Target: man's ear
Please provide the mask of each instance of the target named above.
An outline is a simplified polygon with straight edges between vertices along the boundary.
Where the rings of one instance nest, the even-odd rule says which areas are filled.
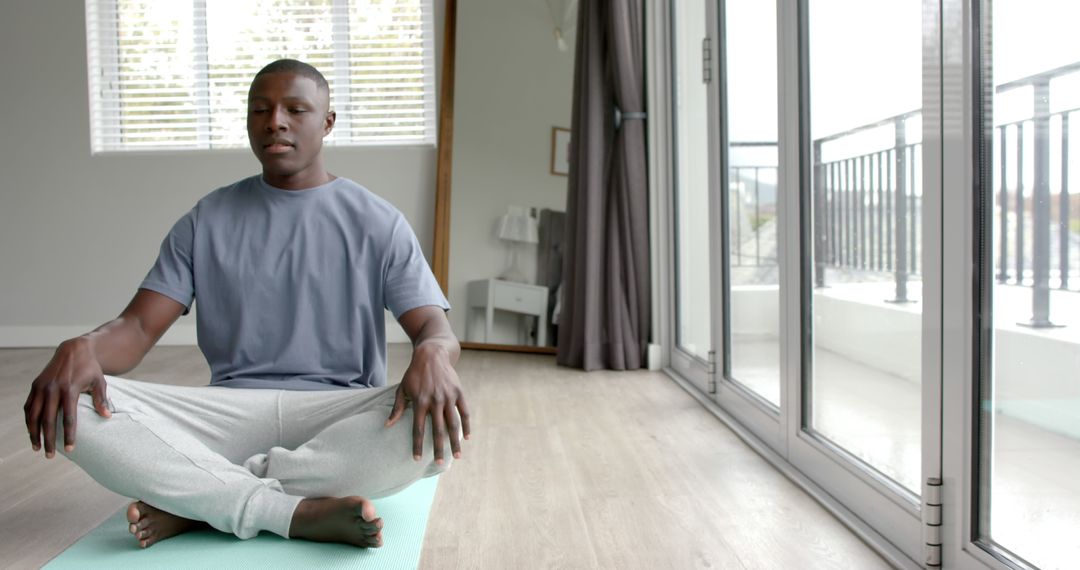
[[[333,128],[335,124],[336,120],[336,111],[331,110],[327,112],[324,124],[324,136],[329,135]]]

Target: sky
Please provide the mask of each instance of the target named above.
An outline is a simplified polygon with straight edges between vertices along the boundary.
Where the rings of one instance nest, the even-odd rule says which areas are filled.
[[[809,0],[810,85],[812,138],[819,138],[920,108],[922,99],[922,76],[923,8],[920,0]],[[728,106],[731,141],[776,140],[777,118],[776,3],[758,0],[724,0],[727,8]],[[1075,28],[1080,19],[1080,0],[1000,0],[992,2],[992,76],[996,85],[1080,60],[1080,42],[1075,40]],[[1000,97],[995,106],[996,123],[1031,116],[1031,90]],[[1051,109],[1080,107],[1080,74],[1058,80],[1051,87]]]

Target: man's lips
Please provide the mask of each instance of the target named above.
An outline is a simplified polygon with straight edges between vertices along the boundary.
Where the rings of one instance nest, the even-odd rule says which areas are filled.
[[[294,148],[292,144],[284,141],[276,141],[263,145],[264,151],[270,154],[278,154],[288,152]]]

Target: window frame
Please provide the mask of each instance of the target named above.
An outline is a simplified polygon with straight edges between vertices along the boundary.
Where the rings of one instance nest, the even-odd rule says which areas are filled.
[[[133,145],[128,142],[107,142],[112,128],[117,133],[123,133],[120,88],[101,77],[108,70],[118,68],[122,53],[117,25],[100,25],[105,21],[118,21],[120,0],[85,0],[89,127],[91,155],[128,155],[196,152],[201,151],[225,152],[248,151],[247,145],[213,141],[210,69],[207,53],[209,17],[194,17],[192,35],[196,48],[192,61],[194,81],[190,89],[194,96],[197,129],[192,143],[163,142],[159,145]],[[383,140],[358,140],[352,133],[339,139],[326,138],[326,147],[345,148],[367,147],[386,148],[436,147],[438,126],[438,50],[436,42],[439,14],[434,0],[418,0],[423,18],[422,52],[424,92],[419,114],[423,116],[423,136],[414,140],[387,138]],[[335,61],[347,61],[350,47],[349,8],[352,0],[331,0],[330,13],[334,32],[330,39]],[[340,81],[328,73],[327,80],[330,85],[331,109],[337,112],[335,133],[347,132],[360,121],[349,115],[353,100],[348,81]],[[194,14],[207,14],[207,0],[192,0]],[[238,101],[239,108],[244,108],[246,101]]]

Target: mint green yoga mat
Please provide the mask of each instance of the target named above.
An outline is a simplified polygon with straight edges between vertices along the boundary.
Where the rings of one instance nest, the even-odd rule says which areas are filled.
[[[350,546],[284,539],[269,533],[263,533],[252,539],[244,540],[216,531],[192,532],[160,542],[147,549],[140,549],[129,532],[124,509],[108,519],[46,565],[47,569],[128,568],[257,568],[261,570],[276,568],[413,569],[417,567],[427,521],[437,484],[437,476],[420,480],[396,495],[374,501],[379,515],[384,520],[383,546],[376,549],[361,549]]]

